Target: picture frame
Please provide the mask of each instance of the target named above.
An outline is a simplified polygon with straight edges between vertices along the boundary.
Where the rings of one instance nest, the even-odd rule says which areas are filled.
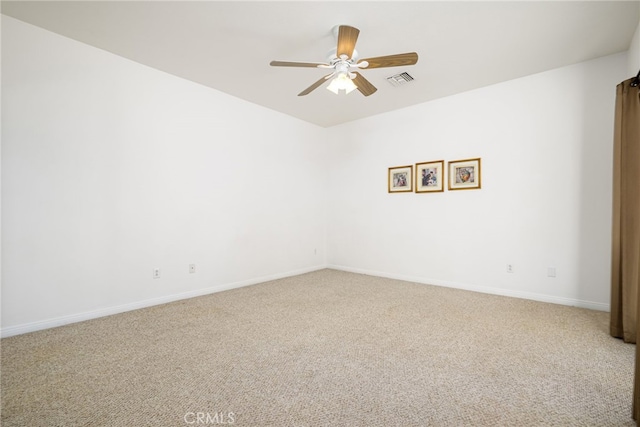
[[[406,166],[397,166],[388,168],[388,193],[413,192],[413,165],[408,165]]]
[[[481,189],[481,158],[474,158],[472,159],[449,161],[448,166],[449,171],[448,176],[448,190]]]
[[[444,190],[445,171],[444,164],[444,160],[437,160],[439,161],[434,161],[418,163],[415,164],[415,192],[420,193],[443,192]]]

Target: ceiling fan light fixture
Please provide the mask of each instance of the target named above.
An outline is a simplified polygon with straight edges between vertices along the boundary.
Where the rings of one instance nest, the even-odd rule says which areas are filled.
[[[418,60],[417,52],[412,52],[368,58],[360,60],[355,46],[360,31],[356,28],[346,25],[340,25],[333,28],[337,38],[337,46],[329,51],[326,63],[279,61],[271,61],[270,66],[297,67],[310,67],[335,70],[330,74],[321,78],[297,95],[304,96],[321,86],[329,79],[333,77],[327,89],[338,95],[343,89],[347,94],[357,89],[366,97],[376,92],[377,88],[356,70],[414,65]]]
[[[338,95],[340,90],[344,90],[346,94],[348,94],[358,88],[353,81],[348,75],[347,73],[340,73],[333,79],[327,87],[327,89],[334,93]]]

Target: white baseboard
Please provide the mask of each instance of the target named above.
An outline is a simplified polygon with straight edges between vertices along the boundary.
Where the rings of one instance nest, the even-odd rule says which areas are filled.
[[[80,313],[24,324],[2,328],[0,330],[0,336],[3,338],[56,327],[121,313],[134,310],[200,296],[256,284],[298,275],[320,270],[327,268],[325,264],[308,268],[270,275],[255,278],[231,283],[223,284],[187,292],[159,297]]]
[[[524,299],[590,309],[600,311],[610,312],[610,305],[608,304],[550,295],[541,294],[490,287],[436,280],[399,274],[395,274],[376,271],[329,264],[326,268],[367,275],[418,283],[460,289],[489,294],[505,296]]]
[[[512,290],[429,279],[399,274],[394,274],[376,271],[329,264],[275,274],[231,283],[223,284],[187,292],[159,297],[60,317],[19,325],[1,328],[0,335],[3,338],[51,328],[153,306],[228,290],[298,275],[320,270],[327,268],[354,273],[418,283],[466,290],[484,293],[518,298],[603,311],[610,311],[610,306],[607,304],[563,297]]]

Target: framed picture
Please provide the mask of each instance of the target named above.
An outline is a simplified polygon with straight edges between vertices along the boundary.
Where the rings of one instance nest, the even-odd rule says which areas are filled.
[[[415,166],[415,193],[440,192],[444,192],[444,178],[445,172],[443,159],[438,161],[418,163]]]
[[[476,159],[471,159],[451,161],[448,163],[449,167],[448,186],[449,190],[477,189],[481,188],[481,158],[474,158]]]
[[[412,174],[413,168],[412,164],[407,166],[403,166],[393,167],[389,168],[388,173],[388,193],[405,192],[413,192],[412,185]]]

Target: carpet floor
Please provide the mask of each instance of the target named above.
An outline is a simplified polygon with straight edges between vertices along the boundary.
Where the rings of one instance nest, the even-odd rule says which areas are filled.
[[[19,336],[1,339],[1,416],[2,426],[178,426],[201,425],[286,426],[634,426],[631,410],[635,347],[608,335],[608,313],[330,270],[320,271]]]

